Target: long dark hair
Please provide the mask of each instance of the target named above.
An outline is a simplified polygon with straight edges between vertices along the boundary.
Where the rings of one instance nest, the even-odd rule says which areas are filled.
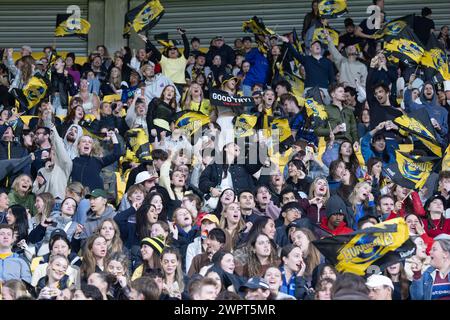
[[[402,263],[398,263],[400,264],[400,271],[399,278],[400,288],[401,298],[402,300],[406,300],[409,296],[409,292],[410,282],[407,277],[404,267]],[[392,277],[387,268],[386,268],[383,273],[386,276],[392,280]]]
[[[271,218],[264,216],[258,216],[254,221],[252,226],[245,239],[243,243],[238,246],[241,247],[246,247],[253,242],[255,242],[258,235],[262,233],[265,234],[263,230]]]
[[[344,162],[346,166],[347,169],[352,173],[356,175],[358,167],[360,166],[357,158],[355,152],[354,152],[352,143],[348,140],[345,140],[340,144],[338,154],[338,159]],[[345,162],[341,154],[341,151],[344,143],[349,143],[352,151],[352,153],[350,156],[349,163]]]
[[[236,198],[236,194],[234,190],[230,188],[227,188],[223,190],[219,197],[218,205],[217,206],[215,210],[214,209],[214,214],[220,219],[222,212],[224,208],[222,203],[221,200],[224,194],[227,190],[232,190],[235,195]]]
[[[137,210],[136,215],[136,234],[139,240],[139,241],[147,237],[150,237],[151,229],[151,225],[147,217],[147,213],[151,207],[156,207],[152,204],[146,198],[142,204],[140,208]]]
[[[8,210],[11,210],[11,212],[15,218],[16,221],[13,225],[14,231],[18,233],[18,236],[15,242],[16,243],[24,239],[27,240],[28,238],[28,218],[26,208],[18,204],[13,204],[15,205],[10,206]]]
[[[151,202],[155,196],[159,196],[161,198],[163,207],[161,212],[158,217],[158,220],[162,220],[167,221],[167,208],[168,204],[164,196],[159,192],[154,189],[152,189],[150,193],[147,194],[144,200],[145,203],[147,199],[148,201],[148,203],[151,204]]]

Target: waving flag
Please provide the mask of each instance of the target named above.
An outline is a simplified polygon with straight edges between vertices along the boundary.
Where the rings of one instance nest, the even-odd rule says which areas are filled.
[[[375,39],[379,39],[384,38],[384,41],[388,41],[394,38],[398,38],[403,30],[404,30],[406,26],[413,28],[414,26],[414,18],[415,14],[411,14],[393,20],[387,23],[373,35]]]
[[[326,120],[328,117],[324,106],[315,101],[314,99],[310,98],[306,98],[305,100],[305,104],[306,110],[308,117],[316,117],[322,120]]]
[[[275,32],[265,26],[262,19],[257,17],[258,16],[253,16],[250,20],[243,22],[242,29],[245,32],[252,33],[258,35],[275,35]]]
[[[48,90],[48,86],[44,78],[37,76],[33,76],[28,82],[22,90],[17,89],[13,92],[16,98],[23,109],[30,109],[39,104],[47,95]]]
[[[246,137],[254,135],[256,133],[255,128],[255,126],[257,122],[257,116],[249,115],[244,113],[239,116],[234,117],[234,124],[235,136],[238,138]]]
[[[56,37],[77,36],[83,39],[87,39],[87,36],[91,26],[87,20],[80,18],[70,18],[73,16],[70,14],[57,14],[56,21],[56,27],[54,33]]]
[[[441,82],[448,80],[450,80],[449,63],[447,54],[433,33],[431,33],[428,44],[427,43],[427,48],[420,62],[432,75],[438,75],[438,81]]]
[[[359,230],[349,234],[329,237],[311,242],[332,264],[334,264],[338,272],[350,272],[361,276],[365,275],[370,266],[378,267],[381,272],[388,266],[393,263],[403,261],[415,253],[415,245],[409,237],[409,230],[404,218],[395,218],[365,229]]]
[[[442,161],[442,167],[441,171],[450,171],[450,144],[446,149],[444,153],[444,155]]]
[[[384,45],[384,50],[391,54],[407,65],[415,65],[419,64],[425,51],[419,39],[409,27],[405,26],[403,30],[399,33],[398,38],[393,39]]]
[[[175,126],[185,131],[187,136],[191,136],[195,134],[199,130],[201,130],[203,126],[209,123],[210,121],[209,117],[200,112],[192,111],[182,111],[176,114],[176,119]]]
[[[436,133],[434,128],[431,123],[428,113],[423,109],[411,111],[408,116],[405,114],[400,117],[395,118],[393,121],[402,130],[418,139],[431,151],[437,156],[440,157],[442,156],[442,150],[436,138]]]
[[[420,190],[424,185],[433,169],[433,160],[439,159],[435,157],[427,157],[415,156],[396,150],[396,161],[383,168],[384,172],[390,177],[393,182],[406,188],[416,190]]]
[[[131,10],[126,13],[125,18],[125,24],[123,32],[123,37],[129,37],[132,27],[136,33],[148,30],[154,27],[164,15],[165,11],[159,0],[150,0],[145,2]]]
[[[321,28],[317,28],[314,30],[312,42],[319,41],[324,44],[328,44],[328,39],[325,33],[325,30],[327,30],[329,34],[333,41],[333,44],[337,47],[339,43],[339,33],[335,30],[331,28],[325,27],[327,28],[319,27]]]
[[[322,0],[318,5],[319,12],[319,16],[322,18],[337,18],[341,17],[347,13],[347,11],[348,13],[346,0]]]

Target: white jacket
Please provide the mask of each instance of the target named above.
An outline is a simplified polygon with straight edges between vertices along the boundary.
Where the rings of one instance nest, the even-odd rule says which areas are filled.
[[[180,102],[181,98],[181,96],[174,84],[170,79],[161,74],[156,74],[152,80],[146,80],[145,83],[145,96],[149,102],[153,100],[153,98],[160,98],[163,90],[167,85],[172,85],[175,87],[176,95],[176,99],[178,103]],[[141,89],[137,89],[136,93],[139,97],[141,94]]]

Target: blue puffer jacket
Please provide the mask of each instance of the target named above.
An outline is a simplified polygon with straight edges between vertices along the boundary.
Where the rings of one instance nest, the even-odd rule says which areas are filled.
[[[410,294],[412,300],[431,300],[432,288],[434,279],[432,274],[437,271],[435,268],[430,266],[427,270],[423,273],[421,278],[417,280],[413,280],[413,281],[410,287]]]
[[[249,62],[251,66],[249,71],[246,76],[243,82],[243,85],[253,86],[253,85],[258,83],[263,84],[267,83],[266,82],[269,68],[269,64],[267,58],[256,48],[252,48],[245,56],[245,60]]]

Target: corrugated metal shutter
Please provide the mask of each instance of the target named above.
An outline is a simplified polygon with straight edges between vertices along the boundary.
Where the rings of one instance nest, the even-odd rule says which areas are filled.
[[[66,13],[67,7],[71,5],[78,5],[81,10],[81,17],[87,20],[88,8],[88,0],[46,0],[42,1],[18,0],[2,0],[0,3],[0,47],[12,47],[17,50],[23,45],[30,45],[34,51],[41,51],[46,46],[51,46],[55,43],[58,51],[71,51],[83,56],[87,54],[87,41],[74,37],[54,37],[54,32],[57,13]]]
[[[290,32],[294,26],[301,31],[304,16],[311,10],[311,1],[307,0],[298,1],[240,0],[206,0],[202,1],[164,0],[163,4],[166,9],[166,14],[151,33],[168,32],[173,39],[180,39],[175,28],[181,25],[189,31],[189,37],[197,36],[201,39],[203,47],[208,47],[208,41],[217,34],[224,35],[227,44],[232,45],[235,38],[245,36],[241,28],[242,22],[256,15],[262,18],[268,27],[281,34]],[[450,14],[449,0],[434,0],[430,3],[425,3],[421,0],[397,0],[395,1],[386,1],[385,10],[389,19],[399,17],[411,13],[420,14],[421,8],[426,5],[432,9],[435,23],[437,29],[448,22]],[[343,22],[346,17],[352,17],[357,24],[368,16],[366,10],[371,1],[367,0],[348,0],[349,8],[349,14],[339,19],[331,20],[331,25],[338,30],[343,30]],[[134,0],[129,2],[131,9],[142,2]]]

